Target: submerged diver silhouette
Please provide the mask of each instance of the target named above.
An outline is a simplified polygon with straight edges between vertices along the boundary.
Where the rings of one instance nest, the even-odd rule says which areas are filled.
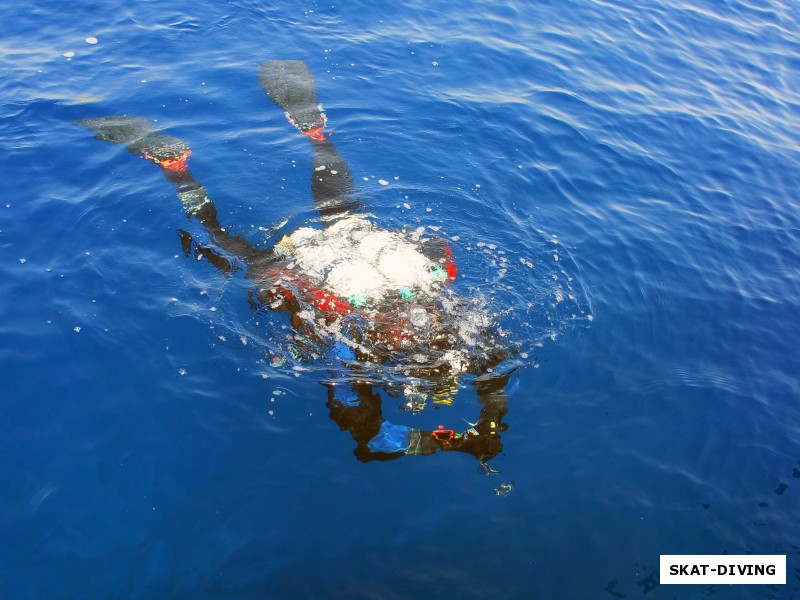
[[[509,374],[496,374],[493,369],[511,353],[485,317],[476,319],[467,302],[446,288],[458,273],[450,248],[444,240],[379,228],[361,208],[348,167],[324,132],[327,118],[318,102],[314,79],[303,61],[270,61],[262,65],[259,80],[269,97],[285,111],[288,120],[308,139],[314,150],[311,186],[318,221],[284,236],[270,248],[257,248],[241,235],[234,235],[220,224],[215,205],[187,167],[190,147],[183,140],[159,133],[157,128],[142,117],[128,115],[85,119],[77,122],[96,133],[98,139],[126,145],[128,150],[160,166],[167,180],[174,184],[187,215],[196,218],[205,228],[215,248],[197,245],[186,231],[180,233],[184,253],[204,257],[226,274],[233,272],[237,259],[246,265],[246,277],[255,283],[254,305],[288,313],[298,339],[295,354],[306,360],[326,355],[347,378],[323,383],[328,391],[329,416],[358,443],[355,453],[360,461],[393,459],[406,455],[432,454],[438,450],[466,452],[476,457],[483,465],[503,449],[499,434],[508,427],[501,422],[508,409],[504,390]],[[446,398],[461,373],[471,374],[481,408],[478,421],[462,433],[441,427],[433,432],[392,424],[384,419],[378,387],[395,396],[398,387],[380,374],[394,367],[417,383],[404,385],[402,393],[411,398],[427,397]]]

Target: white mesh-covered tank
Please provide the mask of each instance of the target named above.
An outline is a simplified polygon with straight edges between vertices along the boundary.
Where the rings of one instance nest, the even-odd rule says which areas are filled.
[[[291,263],[290,268],[304,275],[316,286],[342,298],[366,302],[379,301],[389,290],[429,297],[439,290],[447,275],[443,268],[420,251],[419,246],[400,232],[383,230],[363,215],[345,217],[326,229],[303,227],[282,238],[275,247],[275,255]]]

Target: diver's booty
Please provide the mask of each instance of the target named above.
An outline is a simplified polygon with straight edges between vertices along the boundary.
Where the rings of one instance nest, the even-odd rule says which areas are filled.
[[[321,135],[321,131],[325,126],[327,119],[321,108],[317,103],[317,95],[313,77],[303,61],[291,60],[273,60],[265,63],[260,68],[259,82],[273,102],[284,110],[289,121],[302,132],[308,134],[316,131]]]

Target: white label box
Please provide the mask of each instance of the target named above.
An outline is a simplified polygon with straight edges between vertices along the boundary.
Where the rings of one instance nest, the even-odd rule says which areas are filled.
[[[661,584],[786,584],[786,555],[661,555],[659,579]]]

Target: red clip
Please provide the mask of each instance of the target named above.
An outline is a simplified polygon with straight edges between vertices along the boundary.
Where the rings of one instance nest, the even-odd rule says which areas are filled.
[[[307,136],[311,139],[317,141],[323,141],[326,139],[323,132],[324,126],[319,127],[303,131],[301,132]]]
[[[438,430],[433,431],[432,434],[435,440],[441,443],[446,446],[450,444],[455,435],[454,430],[450,429],[444,429],[444,425],[439,425]]]

